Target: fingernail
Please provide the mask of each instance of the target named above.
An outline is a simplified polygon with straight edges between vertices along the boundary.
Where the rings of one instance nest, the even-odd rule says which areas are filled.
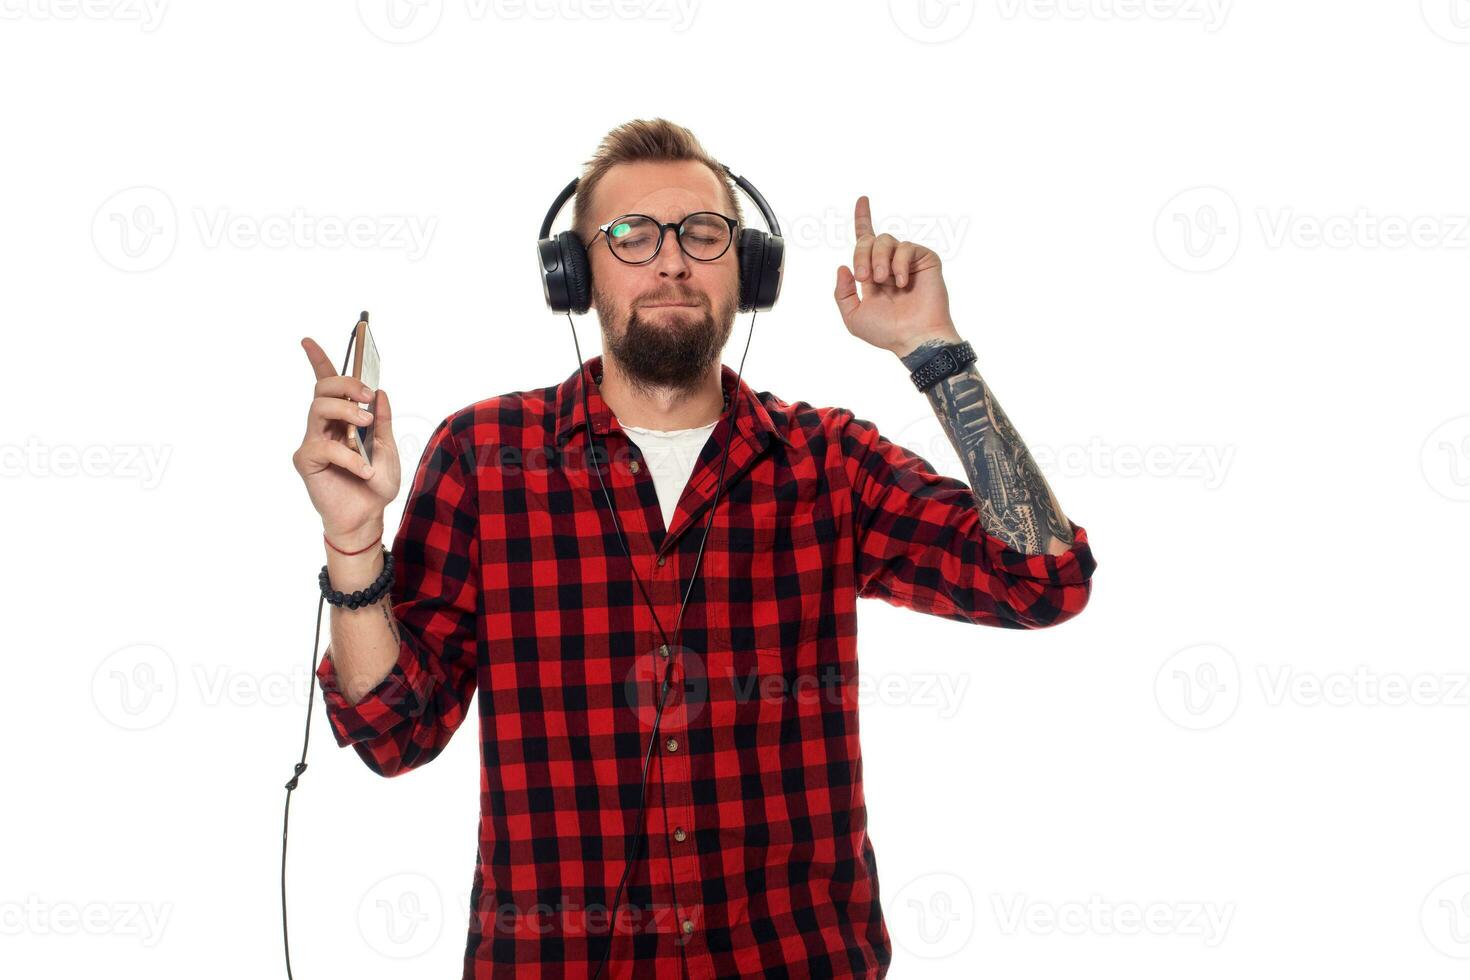
[[[859,265],[857,269],[857,277],[863,277],[867,275],[867,267]]]
[[[373,419],[371,413],[360,409],[357,414],[360,421],[365,422],[369,422]]]
[[[370,402],[373,400],[374,392],[364,387],[360,392],[360,400],[364,402]]]

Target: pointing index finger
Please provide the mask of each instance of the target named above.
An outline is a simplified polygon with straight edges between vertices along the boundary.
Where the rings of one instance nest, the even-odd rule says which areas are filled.
[[[858,239],[873,235],[873,227],[871,218],[870,203],[868,198],[865,194],[857,199],[854,218],[855,232]]]

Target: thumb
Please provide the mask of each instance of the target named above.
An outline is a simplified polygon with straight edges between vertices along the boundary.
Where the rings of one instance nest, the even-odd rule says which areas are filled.
[[[858,294],[857,283],[847,265],[841,265],[837,271],[837,281],[834,293],[834,299],[845,322],[855,312],[861,304]]]
[[[374,393],[373,403],[370,409],[374,417],[374,438],[393,443],[392,414],[391,407],[386,390],[379,388]]]

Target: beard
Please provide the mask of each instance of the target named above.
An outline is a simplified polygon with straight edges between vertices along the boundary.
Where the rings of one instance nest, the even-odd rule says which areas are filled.
[[[687,291],[667,291],[640,297],[633,309],[624,312],[598,291],[594,283],[593,304],[603,325],[604,346],[631,387],[647,390],[656,388],[693,392],[706,378],[711,365],[717,362],[733,328],[735,308],[733,300],[718,310],[712,310],[707,296]],[[643,305],[660,302],[683,302],[699,304],[696,309],[640,310]]]

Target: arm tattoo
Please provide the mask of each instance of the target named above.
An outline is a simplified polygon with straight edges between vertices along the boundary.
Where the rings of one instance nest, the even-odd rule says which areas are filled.
[[[395,643],[401,643],[395,619],[392,610],[392,605],[391,601],[381,601],[387,598],[387,594],[380,598],[379,606],[386,621],[391,635],[393,636]]]
[[[1046,553],[1053,540],[1071,546],[1074,532],[1031,455],[972,362],[965,371],[940,381],[925,392],[966,470],[985,530],[1014,550],[1030,554]],[[912,371],[947,341],[933,340],[921,344],[900,360]]]

